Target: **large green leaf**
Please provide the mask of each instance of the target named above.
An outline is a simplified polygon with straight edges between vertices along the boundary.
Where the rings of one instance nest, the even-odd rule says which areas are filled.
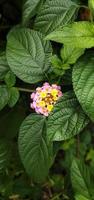
[[[78,5],[70,0],[55,0],[49,1],[51,0],[46,0],[45,4],[44,4],[39,12],[38,16],[36,18],[35,23],[35,27],[38,31],[39,30],[44,33],[47,34],[51,32],[59,27],[69,23],[73,21],[74,21],[76,15],[74,14],[78,12],[77,11],[79,7]]]
[[[89,170],[82,161],[78,160],[73,160],[73,161],[71,169],[71,178],[74,191],[77,194],[79,194],[86,198],[88,200],[92,200],[91,189],[92,185],[91,183],[90,172]],[[84,198],[82,199],[84,200]]]
[[[94,121],[94,61],[93,54],[87,54],[81,58],[75,65],[73,71],[73,84],[74,90],[78,99],[84,110],[90,118]]]
[[[36,8],[37,8],[41,0],[24,0],[22,12],[22,24],[25,24],[29,21],[27,20],[31,20],[29,19],[34,16],[36,12]]]
[[[79,133],[86,125],[88,122],[87,116],[85,114],[78,103],[76,98],[75,97],[73,93],[69,92],[70,93],[65,93],[60,99],[54,107],[54,109],[51,113],[48,118],[48,123],[47,134],[48,140],[59,141],[68,139]]]
[[[72,24],[64,26],[61,30],[59,30],[55,31],[49,34],[46,38],[48,40],[50,40],[65,44],[66,45],[70,46],[72,45],[73,47],[80,48],[89,48],[94,47],[94,24],[89,22],[75,22]]]
[[[10,150],[8,142],[5,141],[7,140],[1,139],[0,140],[0,172],[1,174],[3,170],[6,170],[9,160]]]
[[[49,65],[49,58],[51,54],[51,48],[50,43],[45,41],[42,34],[39,33],[33,30],[32,30],[25,28],[15,28],[10,32],[8,36],[7,49],[7,57],[8,63],[12,71],[21,79],[26,82],[30,83],[34,83],[40,81],[44,78],[44,74],[47,72]]]
[[[21,158],[22,161],[27,172],[32,178],[35,182],[40,182],[44,181],[48,173],[50,162],[49,150],[46,143],[45,134],[45,117],[35,114],[30,114],[24,121],[20,129],[19,140],[19,150]]]
[[[5,52],[1,52],[0,55],[0,80],[3,80],[5,76],[9,69],[9,67],[6,59]]]
[[[0,110],[1,110],[5,107],[8,102],[9,99],[9,95],[7,87],[4,85],[0,85]]]

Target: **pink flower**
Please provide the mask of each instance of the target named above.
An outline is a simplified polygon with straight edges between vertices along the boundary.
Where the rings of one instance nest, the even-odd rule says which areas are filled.
[[[35,92],[31,94],[32,104],[31,102],[30,106],[33,110],[34,108],[36,112],[41,114],[45,116],[48,116],[49,114],[52,110],[54,106],[54,105],[57,101],[63,94],[62,95],[61,87],[55,84],[50,85],[50,84],[46,82],[47,83],[44,83],[42,87],[40,87],[36,88],[36,91]]]

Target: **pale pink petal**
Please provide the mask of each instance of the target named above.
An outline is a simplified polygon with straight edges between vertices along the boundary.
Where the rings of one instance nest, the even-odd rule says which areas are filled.
[[[30,95],[31,99],[33,99],[35,97],[35,93],[33,93]]]

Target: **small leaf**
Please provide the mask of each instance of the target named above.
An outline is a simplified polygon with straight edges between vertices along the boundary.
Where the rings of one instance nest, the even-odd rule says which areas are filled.
[[[14,86],[16,82],[16,78],[14,74],[12,74],[14,73],[10,71],[6,74],[5,79],[5,83],[6,83],[8,87],[10,87]]]
[[[72,24],[64,26],[61,30],[59,30],[55,31],[49,34],[46,38],[46,40],[50,40],[55,41],[61,43],[63,43],[65,45],[72,46],[76,48],[89,48],[94,47],[94,24],[89,22],[75,22]]]
[[[48,118],[48,122],[47,135],[49,141],[59,141],[68,139],[72,137],[82,131],[82,129],[86,126],[88,122],[88,118],[87,117],[81,108],[77,100],[72,92],[68,92],[70,93],[65,93],[56,104],[54,107],[54,109],[51,113]]]
[[[11,107],[15,106],[15,105],[19,99],[20,95],[18,89],[14,87],[10,88],[9,87],[9,91],[10,97],[8,103],[9,106]]]
[[[52,51],[50,43],[45,41],[42,34],[37,32],[36,31],[25,28],[15,28],[10,32],[8,36],[7,49],[7,57],[8,63],[11,69],[17,77],[24,81],[28,83],[35,83],[40,81],[44,79],[45,74],[49,68],[50,62],[51,51]]]
[[[73,85],[75,93],[82,107],[87,114],[91,119],[92,120],[94,121],[94,61],[93,54],[89,53],[91,54],[87,54],[82,57],[75,65],[73,71]]]
[[[63,61],[63,63],[72,64],[74,64],[81,55],[84,54],[84,49],[78,48],[76,48],[72,46],[64,46],[61,50],[61,57]]]
[[[71,169],[71,175],[72,183],[74,190],[75,193],[78,194],[82,195],[84,197],[83,200],[84,200],[85,197],[86,199],[87,200],[92,200],[91,191],[91,183],[90,172],[88,168],[82,161],[78,160],[73,160],[72,166]]]
[[[22,23],[23,25],[27,23],[30,19],[30,18],[34,16],[36,12],[36,10],[41,0],[24,0],[22,12]]]
[[[9,67],[6,59],[5,52],[1,52],[0,55],[0,80],[3,80],[5,76],[9,69]]]
[[[46,143],[45,134],[45,117],[35,114],[30,114],[24,121],[20,129],[19,140],[19,150],[21,158],[21,159],[28,174],[32,177],[33,181],[38,182],[43,182],[48,174],[50,162],[51,153],[49,156],[49,150]]]
[[[51,58],[52,67],[55,74],[59,75],[63,75],[65,72],[65,70],[63,70],[63,62],[59,59],[57,55],[53,55]]]
[[[39,12],[36,18],[35,23],[35,29],[36,29],[42,32],[43,33],[47,34],[53,31],[59,27],[69,23],[73,21],[74,21],[75,17],[76,19],[76,14],[78,10],[79,6],[75,3],[70,0],[65,0],[67,1],[61,0],[46,0],[46,1],[39,11]]]
[[[5,107],[8,102],[9,99],[9,95],[7,87],[4,85],[0,85],[0,110],[1,110]]]

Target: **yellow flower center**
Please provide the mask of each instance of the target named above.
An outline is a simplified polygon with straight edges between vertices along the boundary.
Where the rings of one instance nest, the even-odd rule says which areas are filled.
[[[45,102],[44,101],[40,101],[39,104],[39,106],[44,107],[45,107]]]
[[[55,97],[58,95],[58,91],[56,89],[52,89],[51,92],[52,96]]]
[[[53,105],[48,105],[47,108],[49,112],[53,109]]]
[[[42,98],[45,98],[47,96],[46,92],[42,91],[40,94],[41,99]]]

